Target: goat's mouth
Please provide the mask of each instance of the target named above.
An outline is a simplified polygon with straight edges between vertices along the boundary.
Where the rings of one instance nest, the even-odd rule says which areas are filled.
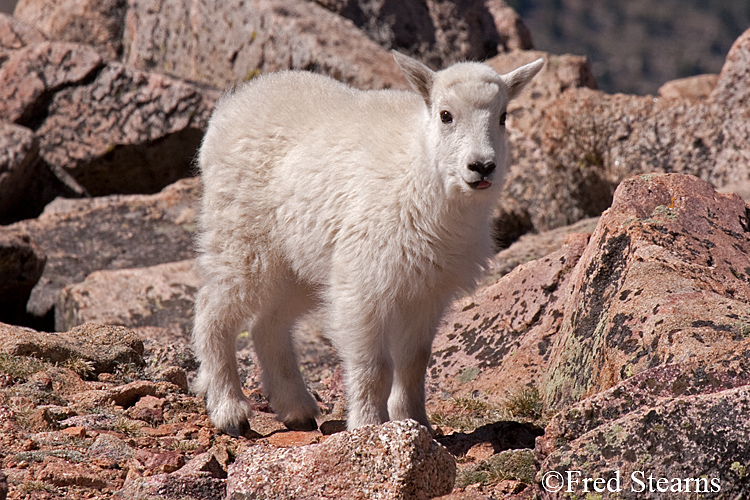
[[[482,179],[477,181],[471,182],[467,182],[468,185],[473,189],[477,190],[481,190],[486,189],[490,187],[492,183],[486,179]]]

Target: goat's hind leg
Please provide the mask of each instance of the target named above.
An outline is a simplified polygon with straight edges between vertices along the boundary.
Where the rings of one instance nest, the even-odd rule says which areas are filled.
[[[200,363],[200,367],[194,388],[198,394],[204,396],[209,417],[216,427],[230,435],[241,435],[249,429],[248,418],[252,413],[251,404],[242,391],[241,382],[237,371],[236,350],[236,337],[248,320],[245,304],[241,300],[244,294],[229,287],[209,282],[200,289],[196,302],[196,313],[193,334],[193,345],[196,356]]]
[[[300,370],[292,336],[292,329],[297,319],[314,306],[309,290],[295,282],[294,278],[279,279],[280,285],[274,291],[264,295],[260,312],[254,320],[250,331],[257,357],[261,366],[263,388],[277,417],[281,421],[291,430],[317,430],[316,418],[320,412],[318,405],[307,389]]]

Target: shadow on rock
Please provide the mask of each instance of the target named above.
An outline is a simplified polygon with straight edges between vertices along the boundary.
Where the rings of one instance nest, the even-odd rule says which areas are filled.
[[[500,421],[482,426],[470,433],[457,432],[446,436],[436,437],[437,441],[448,449],[452,455],[459,457],[465,455],[470,449],[478,444],[485,443],[491,444],[495,454],[510,449],[534,449],[536,437],[544,435],[544,429],[531,423],[522,423],[511,421]]]

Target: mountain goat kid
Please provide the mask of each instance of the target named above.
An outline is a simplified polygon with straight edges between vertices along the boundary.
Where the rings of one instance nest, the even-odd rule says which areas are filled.
[[[344,363],[349,428],[410,417],[430,428],[425,408],[425,378],[433,338],[444,309],[459,292],[472,289],[493,250],[490,217],[507,171],[505,133],[506,105],[544,65],[542,58],[503,76],[481,63],[459,63],[437,73],[407,56],[394,53],[396,61],[417,93],[391,90],[358,91],[327,77],[303,72],[284,72],[260,77],[220,101],[211,119],[198,158],[203,181],[198,260],[204,281],[197,298],[193,343],[201,367],[194,387],[206,400],[209,417],[218,428],[233,435],[247,431],[251,405],[243,393],[237,371],[235,348],[236,336],[251,321],[250,333],[262,372],[263,387],[278,418],[293,430],[317,429],[318,405],[306,388],[298,366],[291,331],[297,318],[314,307],[325,307],[327,334]]]

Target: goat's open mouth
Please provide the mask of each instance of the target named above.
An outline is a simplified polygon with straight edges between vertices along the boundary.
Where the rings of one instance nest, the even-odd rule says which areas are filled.
[[[480,190],[485,189],[491,186],[491,182],[485,179],[480,180],[472,182],[468,182],[469,186],[474,189]]]

